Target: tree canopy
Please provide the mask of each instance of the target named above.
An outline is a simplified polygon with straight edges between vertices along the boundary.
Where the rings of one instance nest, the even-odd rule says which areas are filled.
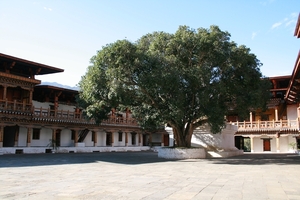
[[[230,34],[221,30],[216,26],[212,26],[208,29],[200,28],[196,30],[186,26],[180,26],[178,30],[173,34],[162,32],[154,32],[143,36],[135,42],[120,40],[105,46],[91,59],[91,64],[79,83],[80,90],[79,103],[86,111],[88,116],[95,119],[99,122],[106,117],[111,108],[116,108],[120,109],[129,108],[142,127],[146,129],[153,129],[167,123],[171,128],[172,126],[177,146],[190,147],[193,130],[204,123],[209,124],[213,133],[219,132],[225,125],[225,116],[233,109],[241,116],[248,115],[250,110],[265,107],[269,96],[269,83],[262,75],[260,71],[261,64],[254,54],[245,45],[239,46],[230,39]]]

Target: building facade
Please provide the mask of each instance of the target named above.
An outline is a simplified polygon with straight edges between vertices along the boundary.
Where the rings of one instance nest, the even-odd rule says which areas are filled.
[[[109,119],[105,120],[100,124],[96,124],[93,120],[88,120],[82,111],[77,105],[75,99],[79,91],[52,86],[42,85],[40,80],[35,79],[35,75],[40,75],[56,73],[60,73],[65,70],[26,60],[3,54],[0,54],[0,153],[6,154],[15,153],[45,153],[50,152],[54,149],[59,152],[91,152],[114,151],[136,151],[147,150],[152,146],[169,146],[169,140],[168,135],[164,130],[153,133],[147,132],[140,128],[135,119],[133,119],[129,110],[125,112],[111,111]]]

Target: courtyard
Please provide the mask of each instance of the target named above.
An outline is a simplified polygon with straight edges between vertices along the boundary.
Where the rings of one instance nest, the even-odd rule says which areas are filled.
[[[28,154],[0,155],[0,199],[123,199],[175,199],[252,199],[300,199],[300,156],[293,154],[247,154],[237,157],[217,159],[166,160],[157,157],[157,152],[147,151],[143,152],[119,152],[74,154]]]

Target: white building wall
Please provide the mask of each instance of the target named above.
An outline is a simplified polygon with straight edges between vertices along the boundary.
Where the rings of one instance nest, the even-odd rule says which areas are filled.
[[[272,137],[270,141],[271,143],[271,151],[268,152],[275,152],[273,153],[277,152],[276,142],[276,138],[274,137]]]
[[[227,125],[226,128],[221,131],[221,133],[214,134],[210,132],[210,128],[207,124],[197,128],[194,132],[192,136],[192,141],[191,139],[192,146],[197,147],[203,147],[208,149],[209,150],[221,150],[230,151],[237,150],[234,145],[234,134],[238,128],[234,125]],[[172,128],[166,128],[166,130],[169,134],[170,138],[170,146],[172,146],[174,141],[174,137],[173,133]],[[161,137],[160,140],[158,141],[161,141]]]
[[[92,141],[92,131],[89,131],[86,137],[83,142],[84,142],[86,147],[90,147],[94,146],[94,141]]]
[[[74,140],[71,140],[72,132],[72,131],[68,129],[64,129],[62,130],[61,131],[60,146],[63,147],[69,147],[74,146]]]
[[[297,118],[297,105],[295,104],[291,105],[288,105],[287,108],[287,119],[292,120],[296,120]]]
[[[50,139],[52,139],[52,129],[42,128],[40,130],[40,139],[38,140],[33,140],[32,138],[31,142],[31,146],[34,147],[43,147],[47,146],[50,142]]]
[[[76,106],[65,105],[63,104],[59,104],[58,106],[58,110],[68,111],[73,112],[75,111]]]
[[[51,107],[49,106],[54,104],[53,103],[47,102],[42,102],[34,101],[33,99],[32,103],[35,108],[36,109],[43,108],[47,109]]]
[[[116,146],[125,146],[125,134],[123,131],[122,135],[122,139],[123,140],[119,141],[119,133],[117,132],[118,133],[114,133],[116,134],[115,145]]]
[[[253,137],[253,150],[251,149],[252,152],[261,152],[263,151],[262,144],[263,142],[260,137]],[[251,138],[250,139],[251,141]]]
[[[106,133],[102,131],[101,132],[97,132],[97,146],[103,146],[101,147],[106,146]]]
[[[27,128],[23,127],[19,127],[19,131],[18,144],[16,144],[20,147],[23,146],[27,146]]]
[[[288,152],[289,150],[289,144],[288,146],[289,142],[289,136],[283,136],[279,138],[280,150],[280,152]]]
[[[254,137],[253,140],[254,143],[253,148],[254,146],[253,152],[258,153],[268,153],[266,152],[276,153],[277,151],[276,137],[270,137],[271,151],[264,151],[263,146],[263,139],[268,137],[266,136],[261,136],[259,137]],[[289,144],[297,141],[296,140],[292,135],[281,135],[279,139],[279,146],[280,144],[279,152],[281,153],[285,153],[294,152]]]

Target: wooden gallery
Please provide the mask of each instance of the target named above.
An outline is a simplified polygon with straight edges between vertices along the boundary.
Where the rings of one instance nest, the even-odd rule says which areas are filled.
[[[135,151],[148,150],[152,145],[169,146],[169,138],[165,131],[154,133],[146,133],[139,127],[136,121],[132,118],[129,110],[123,113],[112,110],[109,118],[98,125],[92,121],[85,118],[81,110],[77,105],[75,99],[79,91],[46,85],[41,85],[41,81],[35,78],[36,75],[43,75],[63,72],[65,70],[3,54],[0,55],[0,153],[4,154],[19,153],[46,153],[54,150],[60,152],[91,152],[114,151]]]

